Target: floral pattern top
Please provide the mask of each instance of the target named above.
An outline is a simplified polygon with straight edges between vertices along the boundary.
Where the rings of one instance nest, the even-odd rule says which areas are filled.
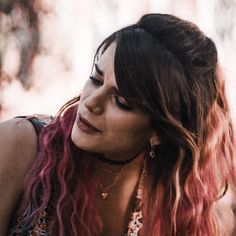
[[[139,181],[138,186],[135,203],[131,215],[130,221],[127,227],[125,234],[125,236],[138,236],[138,234],[143,225],[143,221],[142,206],[143,187],[143,183],[145,175],[145,167],[143,167],[141,175]]]
[[[52,206],[48,206],[48,208],[43,210],[38,213],[38,217],[32,222],[30,227],[27,231],[23,231],[20,217],[14,219],[9,231],[7,235],[10,236],[53,236],[49,231],[48,227],[50,220],[48,213],[48,209]],[[133,209],[130,218],[130,220],[124,233],[124,236],[138,236],[139,232],[143,225],[142,204],[143,181],[145,174],[145,168],[143,168],[138,182],[136,198],[135,200]],[[35,129],[37,134],[39,134],[42,128],[51,122],[53,118],[51,117],[39,115],[35,115],[30,117],[26,117],[33,125]],[[38,126],[41,125],[41,127]]]

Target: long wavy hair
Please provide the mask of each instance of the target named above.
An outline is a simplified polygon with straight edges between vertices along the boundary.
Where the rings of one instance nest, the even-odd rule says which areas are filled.
[[[215,44],[199,30],[197,26],[171,15],[161,14],[149,14],[143,16],[137,23],[117,31],[104,40],[97,50],[96,57],[105,50],[112,42],[116,42],[116,48],[114,66],[117,85],[125,98],[134,100],[139,107],[150,115],[152,124],[158,135],[160,142],[157,152],[158,157],[153,160],[147,160],[147,173],[151,180],[151,187],[144,194],[149,197],[144,202],[143,210],[144,218],[144,235],[157,236],[188,236],[223,235],[223,228],[217,214],[216,203],[227,191],[228,186],[236,184],[234,158],[234,136],[231,118],[225,94],[224,81],[220,72]],[[21,212],[25,226],[37,218],[40,211],[46,208],[50,214],[49,224],[55,235],[79,235],[88,236],[101,234],[102,228],[102,223],[99,213],[94,204],[94,199],[99,182],[93,172],[93,157],[77,147],[72,143],[70,135],[76,113],[78,98],[72,100],[63,107],[52,124],[48,125],[43,131],[40,138],[40,151],[27,179],[24,200]],[[52,198],[54,205],[50,208]]]

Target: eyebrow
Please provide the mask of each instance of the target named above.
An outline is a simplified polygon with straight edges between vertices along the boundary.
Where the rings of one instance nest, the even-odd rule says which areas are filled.
[[[95,68],[98,74],[102,77],[104,76],[104,75],[103,71],[99,68],[97,63],[93,64],[95,65]]]

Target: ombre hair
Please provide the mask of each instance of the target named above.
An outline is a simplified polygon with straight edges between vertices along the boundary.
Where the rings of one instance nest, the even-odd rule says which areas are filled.
[[[116,43],[114,66],[117,85],[123,96],[134,103],[150,115],[152,124],[160,140],[160,144],[157,151],[157,157],[153,160],[147,159],[147,173],[151,180],[151,188],[144,191],[147,198],[143,205],[144,225],[144,235],[155,236],[168,236],[172,235],[187,236],[223,235],[223,229],[215,206],[219,199],[223,197],[229,185],[234,187],[236,180],[235,176],[234,153],[235,144],[232,123],[225,93],[224,82],[219,68],[216,47],[212,40],[204,35],[196,25],[171,15],[161,14],[149,14],[143,16],[137,23],[117,31],[104,40],[98,49],[95,58],[105,51],[112,42]],[[20,211],[24,216],[23,221],[25,225],[36,218],[39,212],[48,206],[53,197],[54,206],[50,223],[50,227],[56,235],[80,235],[86,236],[99,235],[102,230],[102,222],[94,202],[97,187],[99,182],[93,172],[93,158],[73,144],[70,136],[72,127],[76,114],[78,97],[66,104],[57,116],[54,122],[44,129],[40,138],[40,153],[27,179],[23,206]]]

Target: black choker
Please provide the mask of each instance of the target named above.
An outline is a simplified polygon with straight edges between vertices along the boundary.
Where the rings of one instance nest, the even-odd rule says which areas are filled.
[[[138,155],[126,160],[112,160],[100,155],[95,155],[93,156],[102,162],[112,165],[118,165],[116,166],[123,165],[127,164],[133,161]]]

